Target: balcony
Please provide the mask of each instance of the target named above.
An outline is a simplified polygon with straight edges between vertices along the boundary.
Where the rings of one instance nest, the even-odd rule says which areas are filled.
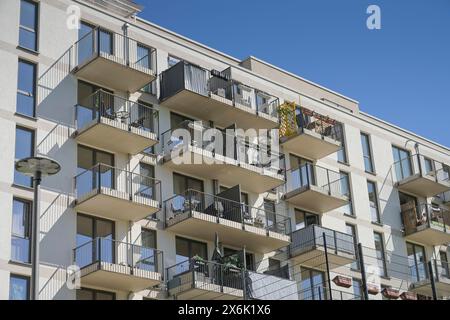
[[[433,296],[433,293],[431,281],[431,276],[428,264],[421,263],[417,265],[410,266],[410,276],[411,280],[410,291],[426,296],[431,297]],[[446,297],[450,297],[450,265],[447,261],[432,259],[432,270],[435,281],[436,293],[438,298]]]
[[[393,164],[394,180],[397,188],[401,191],[423,197],[431,197],[445,192],[450,191],[450,168],[446,165],[437,161],[419,154],[417,154],[401,159]]]
[[[163,158],[164,165],[178,171],[191,175],[195,175],[211,179],[216,179],[225,185],[235,185],[238,180],[244,190],[257,193],[262,193],[275,188],[283,184],[285,180],[284,172],[285,164],[283,155],[274,151],[270,151],[260,144],[250,143],[235,135],[225,133],[221,130],[204,126],[200,122],[184,121],[176,127],[164,132],[161,137]]]
[[[444,245],[450,242],[450,211],[438,206],[427,204],[416,206],[414,202],[403,204],[401,210],[401,214],[404,227],[404,231],[405,237],[409,240],[424,244],[433,245]]]
[[[183,194],[174,196],[164,202],[164,211],[166,227],[171,232],[188,236],[214,241],[216,232],[225,240],[228,245],[239,247],[245,244],[247,249],[258,252],[271,252],[290,243],[290,221],[288,217],[278,215],[262,207],[258,208],[251,207],[240,202],[236,197],[240,196],[239,188],[232,188],[216,196],[193,190],[188,190]]]
[[[326,252],[328,256],[329,269],[334,269],[351,263],[356,261],[355,241],[351,235],[329,229],[316,225],[311,225],[305,228],[297,230],[292,233],[292,242],[289,247],[290,257],[296,263],[309,267],[322,270],[326,270],[325,241],[326,239]]]
[[[134,155],[158,143],[158,111],[146,106],[119,97],[106,92],[102,90],[98,91],[82,100],[75,107],[75,119],[76,131],[73,137],[80,143],[112,151],[130,154]]]
[[[127,92],[135,92],[142,88],[152,81],[156,78],[156,50],[139,43],[135,40],[117,33],[104,30],[100,28],[95,28],[75,43],[62,57],[69,69],[76,77],[105,87]]]
[[[152,178],[117,168],[102,164],[97,165],[80,173],[75,178],[75,192],[76,196],[75,205],[75,210],[101,216],[106,218],[115,220],[136,221],[143,219],[159,211],[160,207],[161,185],[159,181]]]
[[[177,264],[168,268],[167,271],[168,280],[167,284],[169,295],[181,300],[242,300],[244,296],[243,289],[243,270],[235,266],[227,265],[201,259],[194,258]]]
[[[278,127],[278,113],[279,99],[262,91],[230,79],[230,69],[220,72],[207,70],[197,66],[182,61],[161,73],[160,85],[161,89],[161,104],[173,110],[201,119],[213,121],[216,126],[225,127],[234,122],[238,128],[247,129],[251,128],[258,129],[272,129]]]
[[[345,190],[345,180],[340,173],[308,163],[299,167],[287,171],[286,193],[282,196],[284,200],[304,210],[316,213],[324,213],[341,207],[347,204],[349,200]]]
[[[285,150],[295,154],[300,155],[311,160],[318,160],[336,152],[341,149],[342,135],[342,125],[336,121],[330,118],[305,108],[294,109],[288,104],[280,106],[287,115],[282,117],[282,121],[280,133],[280,142]],[[290,124],[288,119],[292,119],[295,121]],[[288,116],[289,112],[292,115]]]
[[[99,287],[111,290],[131,291],[136,292],[162,283],[164,270],[163,263],[163,256],[161,251],[151,248],[104,238],[97,238],[81,245],[73,250],[74,264],[80,268],[81,284],[84,287]]]

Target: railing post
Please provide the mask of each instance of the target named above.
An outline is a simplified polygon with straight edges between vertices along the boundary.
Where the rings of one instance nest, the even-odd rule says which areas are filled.
[[[129,174],[129,193],[130,191],[129,196],[129,198],[132,202],[133,198],[133,173],[131,172],[127,173]],[[138,177],[141,178],[141,176]]]
[[[248,297],[247,296],[246,271],[247,271],[246,264],[246,247],[244,246],[242,251],[243,257],[242,277],[243,291],[243,300],[247,300]]]
[[[332,192],[331,191],[331,186],[329,174],[329,170],[327,169],[325,169],[327,174],[327,178],[328,192],[330,196]]]
[[[337,239],[337,235],[335,230],[333,230],[334,241],[335,251],[336,255],[338,252],[338,248]]]
[[[100,195],[101,191],[101,164],[98,164],[97,168],[98,172],[98,192]]]
[[[133,244],[131,244],[131,250],[130,267],[130,272],[132,276],[134,273],[134,249],[135,245]]]
[[[428,263],[429,273],[430,277],[430,281],[432,292],[433,300],[437,300],[437,294],[435,281],[434,274],[432,266],[432,264],[431,259]]]
[[[328,250],[327,245],[326,236],[325,232],[322,233],[323,237],[323,241],[325,258],[326,268],[327,276],[327,280],[329,289],[329,293],[330,295],[329,300],[333,300],[332,295],[331,281],[330,276],[330,272],[328,256]]]
[[[367,283],[366,272],[364,264],[363,252],[361,243],[358,243],[357,248],[358,249],[357,254],[357,259],[358,261],[361,274],[361,279],[363,290],[363,296],[364,300],[369,300],[368,290]]]
[[[101,245],[102,247],[102,239],[100,236],[98,239],[97,237],[98,247],[98,251],[97,249],[98,255],[98,263],[100,269],[101,267],[102,257],[101,253],[102,255]]]

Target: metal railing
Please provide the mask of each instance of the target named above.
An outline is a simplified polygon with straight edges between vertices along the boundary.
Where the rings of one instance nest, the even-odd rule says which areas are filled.
[[[210,215],[216,218],[218,224],[220,219],[224,219],[240,223],[244,226],[247,225],[270,231],[288,235],[291,231],[291,222],[288,217],[279,215],[264,208],[265,207],[255,208],[248,205],[195,190],[190,189],[180,195],[176,195],[164,201],[164,210],[166,226],[169,226],[181,221],[191,218],[193,212],[198,212]]]
[[[217,73],[189,63],[184,61],[180,61],[175,65],[161,73],[160,84],[161,92],[160,99],[164,100],[185,89],[206,96],[213,94],[232,102],[235,107],[237,105],[246,107],[258,114],[264,114],[278,119],[278,108],[280,103],[278,98],[263,91],[251,87],[236,81],[229,78],[229,69],[223,72],[224,76],[218,76]]]
[[[302,164],[302,166],[293,168],[286,172],[287,181],[285,185],[285,193],[304,188],[309,188],[312,186],[320,188],[324,192],[330,195],[341,196],[349,196],[349,192],[346,179],[338,172],[309,163]]]
[[[414,175],[419,175],[423,177],[427,178],[438,183],[450,185],[450,168],[446,165],[441,162],[435,160],[420,154],[416,154],[403,158],[393,163],[394,178],[395,182],[400,182]]]
[[[128,100],[100,89],[94,93],[83,99],[75,107],[75,123],[77,130],[81,130],[94,121],[99,122],[104,118],[118,122],[125,125],[129,131],[133,128],[142,130],[154,133],[158,138],[159,132],[159,115],[158,111],[152,108],[133,101]]]
[[[354,256],[356,258],[355,242],[353,236],[351,235],[323,227],[318,225],[310,225],[310,226],[292,232],[291,243],[289,248],[291,255],[298,255],[310,250],[318,246],[322,246],[326,243],[328,253],[332,253],[336,254],[343,253]],[[323,238],[325,233],[325,239]]]
[[[322,137],[327,137],[337,141],[343,142],[343,131],[341,123],[333,119],[311,110],[301,107],[297,107],[296,120],[297,126],[300,132],[311,131],[318,134]]]
[[[82,268],[97,263],[109,263],[123,266],[130,267],[130,273],[133,274],[134,269],[154,272],[163,274],[164,270],[163,259],[163,255],[162,251],[153,248],[115,240],[103,237],[98,237],[87,242],[73,249],[73,263]]]
[[[285,170],[285,161],[284,154],[271,150],[267,145],[252,143],[241,137],[227,133],[219,129],[207,127],[199,121],[195,121],[185,120],[176,126],[162,133],[161,138],[162,152],[164,156],[169,156],[173,151],[177,156],[179,148],[185,148],[192,146],[212,152],[213,156],[219,155],[233,160],[237,160],[239,164],[246,164],[261,168],[266,172],[283,175]],[[223,162],[223,159],[216,159]]]
[[[414,233],[423,229],[424,227],[437,229],[443,232],[450,232],[450,211],[442,207],[430,204],[423,204],[416,206],[414,202],[413,202],[402,205],[402,209],[401,214],[406,236],[407,235]]]
[[[236,289],[235,293],[237,293],[244,288],[243,283],[244,271],[240,268],[231,264],[222,264],[215,262],[202,259],[197,257],[193,257],[184,261],[167,268],[167,284],[169,290],[175,290],[179,287],[183,287],[190,284],[194,285],[196,289],[211,290],[217,290],[216,287],[219,286],[222,293],[224,287]]]
[[[122,195],[127,195],[129,200],[135,201],[137,197],[154,200],[161,204],[161,185],[160,181],[148,176],[144,176],[139,174],[100,163],[90,168],[85,170],[77,175],[74,179],[75,189],[75,193],[78,200],[94,191],[100,191],[103,189],[107,189],[116,191]]]

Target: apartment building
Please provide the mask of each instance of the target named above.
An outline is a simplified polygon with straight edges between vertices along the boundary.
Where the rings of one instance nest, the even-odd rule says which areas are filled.
[[[0,115],[0,209],[0,299],[29,299],[31,276],[31,225],[33,197],[32,179],[15,171],[15,160],[35,155],[49,157],[61,163],[61,172],[42,181],[39,203],[39,299],[276,299],[302,300],[341,299],[444,299],[450,296],[450,276],[447,245],[450,241],[450,149],[360,111],[359,102],[253,57],[241,61],[139,18],[141,7],[128,0],[5,0],[0,2],[0,23],[3,31],[0,37],[1,76]],[[210,149],[203,136],[212,132],[225,141],[220,148]],[[268,130],[262,135],[242,136],[237,129]],[[74,13],[81,13],[79,28],[74,27]],[[74,289],[68,284],[79,280],[80,288]],[[68,280],[75,265],[75,281]],[[262,143],[269,140],[278,148]]]

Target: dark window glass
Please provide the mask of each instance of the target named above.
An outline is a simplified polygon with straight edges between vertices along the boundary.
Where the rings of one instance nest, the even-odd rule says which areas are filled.
[[[255,271],[255,267],[254,256],[252,253],[246,252],[245,258],[246,260],[246,269],[248,270]],[[234,255],[239,254],[238,260],[242,260],[242,251],[237,250],[230,248],[224,247],[223,249],[223,253],[224,257],[228,257]],[[242,264],[240,265],[243,265],[243,261]]]
[[[303,300],[327,300],[326,293],[326,289],[325,276],[323,272],[302,267],[301,270],[301,287],[300,298]]]
[[[15,159],[16,161],[24,158],[34,156],[34,131],[20,127],[16,127],[15,154]],[[20,173],[15,170],[14,173],[14,183],[23,186],[32,187],[32,178],[24,175]]]
[[[28,263],[30,262],[30,246],[31,224],[31,202],[29,201],[18,199],[13,199],[12,231],[11,240],[11,260],[19,262]]]
[[[412,175],[412,170],[411,159],[409,151],[393,146],[392,148],[394,161],[394,168],[397,180],[398,181],[400,181]]]
[[[197,241],[179,237],[176,237],[176,263],[178,264],[186,261],[190,259],[195,256],[199,256],[205,260],[207,260],[207,244],[202,242]],[[185,270],[183,264],[179,265],[176,274]]]
[[[346,164],[348,163],[345,141],[343,125],[341,124],[337,125],[336,124],[337,135],[342,137],[341,142],[341,149],[337,151],[337,158],[338,162]]]
[[[111,32],[104,30],[100,29],[99,31],[100,47],[100,52],[103,53],[111,55],[113,55],[114,51],[113,50],[113,36]]]
[[[372,156],[372,152],[370,144],[370,139],[368,135],[363,133],[361,133],[361,139],[363,154],[364,161],[365,171],[373,173],[374,171]]]
[[[300,210],[296,209],[295,210],[295,214],[296,230],[298,230],[302,229],[311,225],[320,225],[320,220],[318,215]]]
[[[339,209],[345,214],[349,215],[353,215],[353,211],[352,198],[350,186],[349,174],[341,171],[340,174],[341,178],[340,181],[341,193],[348,198],[349,201],[350,202]]]
[[[168,58],[168,66],[169,68],[181,61],[182,60],[173,56],[169,55]]]
[[[27,62],[23,60],[19,60],[18,65],[18,82],[17,91],[16,112],[27,116],[34,117],[35,115],[35,102],[36,94],[35,96],[36,86],[36,68],[35,64]]]
[[[360,279],[357,279],[353,278],[352,282],[353,296],[354,294],[353,299],[356,300],[362,300],[363,297],[362,282]]]
[[[357,247],[358,239],[357,240],[356,226],[350,224],[346,224],[346,233],[352,236],[355,253],[356,252],[358,251]],[[359,265],[357,261],[353,261],[351,264],[351,268],[355,270],[359,270]]]
[[[139,166],[139,171],[140,173],[138,181],[139,187],[138,192],[140,196],[151,199],[155,199],[156,195],[156,191],[155,189],[156,187],[153,179],[155,174],[153,166],[145,163],[140,163]]]
[[[413,282],[416,282],[424,280],[428,278],[427,273],[427,269],[425,253],[425,248],[419,245],[410,243],[407,242],[407,250],[409,270],[409,274]]]
[[[21,0],[20,11],[19,41],[19,45],[24,48],[30,49],[37,52],[37,39],[38,29],[37,25],[38,15],[38,5],[35,1]]]
[[[370,206],[371,214],[371,218],[373,222],[377,222],[379,223],[381,222],[378,203],[378,197],[376,185],[374,182],[368,181],[367,182],[368,194]]]
[[[76,300],[115,300],[115,293],[91,289],[83,288],[76,290]]]
[[[11,274],[10,278],[9,297],[10,300],[28,300],[29,298],[29,278],[27,277],[16,275]]]
[[[387,276],[387,270],[385,252],[383,239],[382,234],[378,233],[379,232],[374,232],[374,240],[376,255],[378,265],[379,273],[380,276]]]
[[[99,260],[106,262],[114,262],[114,222],[104,219],[79,214],[77,215],[76,256],[76,261],[79,266],[83,267]],[[101,249],[101,258],[99,255],[99,249]],[[100,243],[97,238],[102,238]]]
[[[95,51],[94,40],[95,40],[94,31],[94,26],[81,22],[78,36],[79,40],[77,43],[77,52],[78,64],[82,64],[88,61],[93,55]]]

